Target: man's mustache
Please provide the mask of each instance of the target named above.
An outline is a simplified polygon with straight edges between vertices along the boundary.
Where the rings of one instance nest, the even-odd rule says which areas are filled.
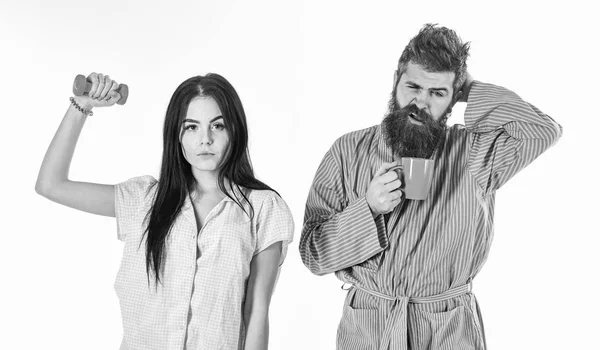
[[[426,111],[424,109],[420,109],[417,105],[411,103],[403,108],[399,108],[394,114],[403,116],[407,117],[409,116],[416,120],[417,120],[425,124],[435,121],[432,115],[431,115]]]

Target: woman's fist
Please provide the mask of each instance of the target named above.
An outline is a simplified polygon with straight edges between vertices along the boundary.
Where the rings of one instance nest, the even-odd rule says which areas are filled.
[[[93,72],[86,78],[91,84],[91,89],[87,95],[75,96],[74,99],[79,106],[87,110],[90,110],[94,107],[106,107],[111,106],[117,103],[122,96],[116,91],[120,85],[108,76],[101,73],[97,73]]]

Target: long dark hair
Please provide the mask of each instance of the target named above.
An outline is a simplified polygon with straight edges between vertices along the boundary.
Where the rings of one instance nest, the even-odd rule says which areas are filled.
[[[161,169],[153,204],[146,215],[147,227],[142,238],[146,237],[146,268],[149,282],[152,273],[155,277],[156,285],[161,281],[161,271],[166,257],[164,248],[171,228],[180,213],[186,198],[195,189],[196,181],[192,173],[191,166],[184,157],[180,141],[182,127],[190,101],[200,97],[211,97],[218,105],[223,117],[226,130],[230,140],[220,164],[218,175],[218,187],[251,217],[255,214],[244,189],[273,190],[267,185],[255,178],[248,151],[248,133],[245,113],[240,98],[231,84],[219,74],[210,73],[204,76],[198,76],[187,79],[175,91],[168,106],[164,123],[163,136],[163,151]],[[248,204],[248,211],[243,203]]]

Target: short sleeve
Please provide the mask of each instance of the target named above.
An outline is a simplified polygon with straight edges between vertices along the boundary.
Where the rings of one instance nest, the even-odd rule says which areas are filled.
[[[157,180],[151,176],[143,176],[130,179],[115,186],[115,210],[117,225],[117,235],[119,240],[124,241],[129,233],[133,230],[139,230],[147,211],[150,206],[153,196],[150,195],[151,187],[156,184]]]
[[[257,214],[256,225],[257,239],[256,248],[254,255],[259,253],[273,244],[280,241],[282,242],[282,247],[280,265],[283,263],[287,252],[287,246],[293,241],[294,222],[290,211],[287,205],[282,198],[273,192],[269,191],[270,195],[264,199],[262,205]]]

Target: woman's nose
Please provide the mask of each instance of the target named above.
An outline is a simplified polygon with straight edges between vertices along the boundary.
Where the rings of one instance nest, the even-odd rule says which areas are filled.
[[[200,145],[206,144],[209,145],[213,143],[213,141],[212,134],[210,130],[204,130],[200,132],[200,135],[198,140]]]

